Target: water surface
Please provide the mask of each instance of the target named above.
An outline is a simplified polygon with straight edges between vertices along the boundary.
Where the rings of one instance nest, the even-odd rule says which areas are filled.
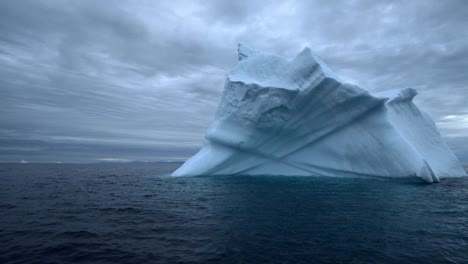
[[[174,171],[180,164],[174,163],[144,163],[140,164],[0,164],[0,263],[223,263],[468,263],[468,179],[447,179],[438,184],[430,184],[385,180],[354,179],[311,177],[211,177],[175,178],[160,176]]]

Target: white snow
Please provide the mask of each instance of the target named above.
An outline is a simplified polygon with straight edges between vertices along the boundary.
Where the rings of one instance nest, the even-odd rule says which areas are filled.
[[[318,56],[314,56],[307,47],[291,61],[279,56],[253,50],[240,43],[239,48],[239,63],[227,77],[221,102],[214,122],[207,133],[204,148],[174,172],[172,176],[223,175],[281,175],[367,177],[419,177],[428,182],[438,182],[441,177],[467,176],[456,157],[442,139],[432,119],[411,101],[418,92],[411,88],[381,92],[372,94],[360,87],[342,82]]]

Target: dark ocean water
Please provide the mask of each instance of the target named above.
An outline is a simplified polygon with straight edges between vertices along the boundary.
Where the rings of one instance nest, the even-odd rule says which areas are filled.
[[[449,179],[433,185],[404,181],[303,177],[213,177],[173,178],[161,176],[175,170],[181,164],[0,164],[0,263],[269,263],[468,263],[468,179]]]

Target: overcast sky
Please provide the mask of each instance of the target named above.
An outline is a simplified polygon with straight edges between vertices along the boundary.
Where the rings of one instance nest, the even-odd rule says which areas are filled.
[[[146,161],[184,159],[189,157],[201,147],[205,131],[213,119],[227,73],[237,62],[237,42],[243,42],[254,48],[289,57],[308,46],[345,80],[359,85],[371,91],[412,87],[420,93],[414,100],[422,109],[430,113],[444,137],[462,161],[468,165],[468,1],[461,0],[379,1],[375,0],[357,1],[176,1],[76,1],[2,0],[0,7],[0,161],[60,162],[83,162],[141,160]]]

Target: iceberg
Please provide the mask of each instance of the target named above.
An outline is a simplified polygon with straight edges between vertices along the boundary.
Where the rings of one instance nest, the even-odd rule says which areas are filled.
[[[261,175],[359,177],[417,177],[431,183],[446,177],[467,176],[458,159],[443,140],[430,116],[419,109],[412,100],[418,93],[411,88],[372,93],[355,85],[343,82],[321,59],[306,48],[293,59],[288,59],[265,52],[256,51],[240,43],[238,49],[239,63],[227,76],[223,94],[213,123],[206,133],[204,146],[197,154],[188,160],[171,175],[176,176],[215,175]]]

